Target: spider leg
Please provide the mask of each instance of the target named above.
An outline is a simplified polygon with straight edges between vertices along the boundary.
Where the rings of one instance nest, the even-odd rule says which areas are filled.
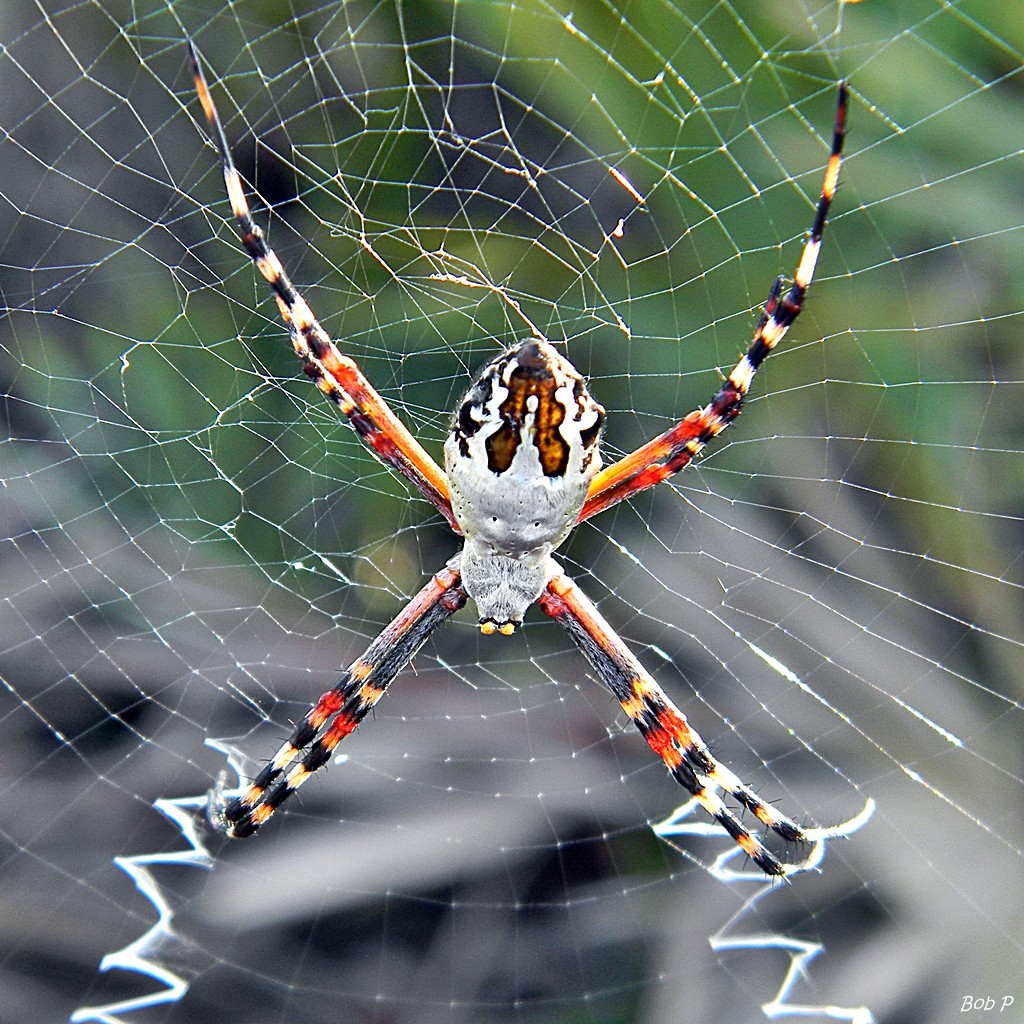
[[[745,827],[719,796],[718,790],[727,792],[763,824],[786,841],[804,841],[808,838],[804,829],[765,802],[712,754],[703,740],[584,594],[567,575],[559,573],[552,578],[537,603],[569,633],[602,681],[607,685],[654,752],[663,760],[673,778],[692,794],[712,818],[716,820],[763,871],[770,876],[786,876],[800,866],[781,862]]]
[[[280,260],[267,243],[260,227],[254,222],[240,177],[234,165],[229,146],[194,46],[189,39],[187,45],[196,89],[222,160],[224,178],[233,213],[239,225],[242,243],[273,292],[282,318],[289,329],[293,347],[307,374],[324,394],[334,402],[371,449],[381,460],[407,478],[425,498],[438,508],[455,531],[459,532],[451,507],[447,480],[443,472],[364,376],[352,359],[343,355],[314,316],[310,308],[289,279]]]
[[[467,598],[455,560],[428,582],[358,658],[348,668],[334,688],[324,693],[242,795],[230,801],[219,814],[220,824],[232,839],[251,836],[299,786],[328,761],[337,745],[356,728],[384,694],[389,684],[416,654],[433,631],[466,603]],[[285,775],[285,770],[302,754],[301,759]]]
[[[579,517],[580,522],[668,478],[681,470],[716,436],[740,414],[743,401],[762,362],[782,339],[801,311],[806,293],[812,281],[828,211],[835,192],[839,174],[848,100],[848,87],[843,81],[839,86],[832,147],[813,224],[796,269],[792,285],[783,295],[783,278],[777,279],[771,289],[750,347],[730,374],[709,405],[691,412],[679,423],[621,460],[598,473],[591,482],[586,500]]]

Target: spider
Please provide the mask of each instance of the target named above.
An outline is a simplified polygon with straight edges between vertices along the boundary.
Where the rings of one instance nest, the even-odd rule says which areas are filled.
[[[615,464],[603,468],[599,448],[604,412],[571,362],[545,341],[535,337],[508,348],[482,369],[455,414],[444,447],[443,471],[316,319],[254,221],[197,53],[187,42],[195,86],[222,161],[227,193],[245,248],[271,289],[304,372],[337,407],[378,458],[405,477],[462,538],[462,549],[437,572],[298,723],[290,737],[248,786],[215,814],[225,834],[236,839],[254,834],[307,779],[328,762],[338,744],[359,725],[434,630],[472,599],[477,608],[482,633],[512,635],[533,602],[565,629],[671,774],[768,876],[786,876],[800,866],[780,860],[743,824],[722,798],[725,793],[786,842],[807,842],[810,831],[783,815],[713,756],[705,742],[552,555],[576,525],[677,473],[738,416],[756,371],[798,316],[813,275],[825,222],[838,180],[848,98],[846,82],[839,83],[832,147],[813,224],[788,291],[779,277],[773,284],[749,347],[711,401]]]

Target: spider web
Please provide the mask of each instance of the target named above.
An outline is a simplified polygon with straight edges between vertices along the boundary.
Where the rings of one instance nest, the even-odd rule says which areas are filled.
[[[918,1022],[1019,1017],[1022,889],[1022,521],[1023,30],[1014,5],[946,4],[511,3],[204,3],[39,0],[0,11],[3,410],[0,665],[4,762],[2,928],[5,1019],[149,1020],[161,1020],[574,1021],[759,1020],[770,1017]],[[675,787],[559,628],[535,612],[515,638],[482,638],[466,612],[441,629],[333,763],[253,841],[226,845],[201,827],[206,793],[249,773],[456,546],[440,517],[381,466],[302,377],[266,289],[241,249],[185,62],[184,36],[198,44],[258,220],[320,318],[434,455],[474,370],[508,342],[538,331],[566,350],[610,414],[604,453],[610,462],[708,400],[744,348],[774,275],[792,275],[821,181],[839,77],[853,87],[845,164],[808,307],[756,381],[742,417],[707,455],[673,481],[582,525],[558,556],[726,763],[788,814],[850,835],[829,843],[816,870],[769,887]]]

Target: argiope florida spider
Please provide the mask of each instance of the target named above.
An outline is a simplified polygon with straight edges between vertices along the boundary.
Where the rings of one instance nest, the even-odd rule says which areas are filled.
[[[814,272],[828,209],[837,185],[848,98],[846,83],[840,83],[832,147],[813,224],[788,291],[779,277],[773,284],[750,346],[710,403],[618,462],[603,469],[598,444],[605,414],[572,364],[545,341],[531,339],[509,348],[482,370],[455,415],[444,449],[445,470],[441,469],[368,382],[353,360],[341,353],[293,285],[254,221],[194,46],[188,45],[196,89],[220,152],[228,197],[245,247],[271,289],[307,376],[334,402],[374,453],[411,482],[463,538],[463,548],[432,578],[309,711],[286,742],[241,795],[226,804],[218,822],[230,837],[251,836],[297,788],[328,761],[337,745],[356,728],[435,629],[472,598],[478,608],[482,633],[511,635],[533,602],[564,627],[672,775],[768,875],[784,876],[800,866],[781,862],[731,811],[719,793],[726,793],[785,841],[806,841],[810,832],[771,807],[712,755],[703,740],[574,582],[563,573],[551,555],[577,524],[677,473],[738,415],[757,369],[798,317]]]

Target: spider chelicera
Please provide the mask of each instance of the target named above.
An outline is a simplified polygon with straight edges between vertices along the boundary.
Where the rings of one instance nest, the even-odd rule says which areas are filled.
[[[335,403],[374,454],[406,478],[463,539],[463,548],[437,572],[312,708],[249,786],[218,812],[218,822],[229,837],[251,836],[298,787],[327,762],[338,744],[357,727],[434,630],[471,599],[477,606],[482,633],[511,635],[534,602],[565,629],[673,776],[767,875],[785,876],[801,866],[781,861],[742,823],[719,794],[728,794],[784,841],[806,841],[811,833],[765,802],[715,757],[685,717],[551,555],[577,524],[679,472],[738,415],[757,369],[798,317],[814,272],[827,213],[837,185],[848,98],[846,83],[840,83],[832,147],[813,224],[788,291],[779,277],[773,284],[750,346],[711,401],[615,464],[603,468],[599,447],[604,412],[573,365],[545,341],[534,337],[507,350],[482,369],[455,415],[445,446],[443,471],[321,327],[255,223],[195,49],[187,43],[196,88],[221,156],[227,192],[246,250],[269,285],[307,376]]]

